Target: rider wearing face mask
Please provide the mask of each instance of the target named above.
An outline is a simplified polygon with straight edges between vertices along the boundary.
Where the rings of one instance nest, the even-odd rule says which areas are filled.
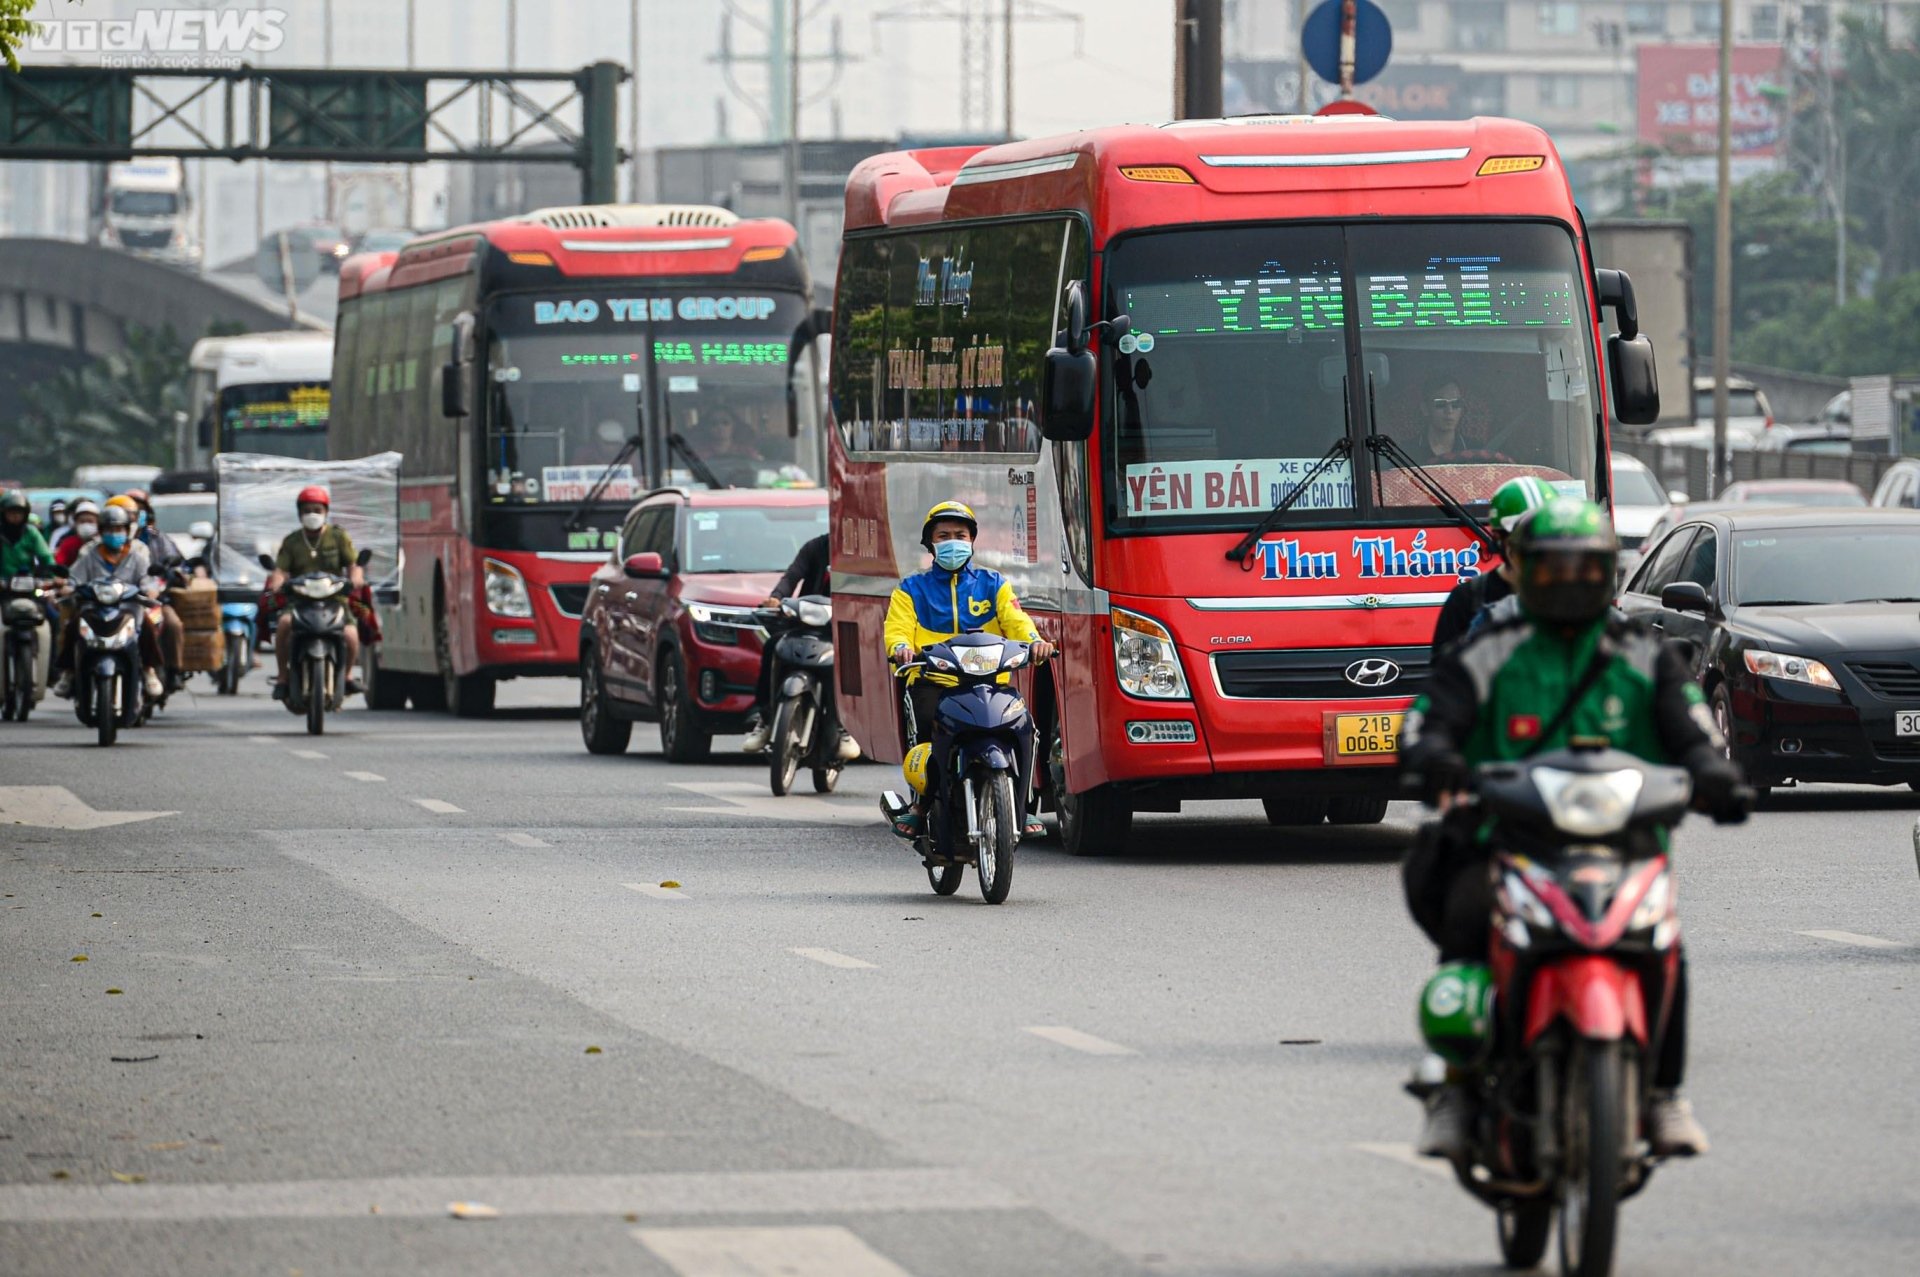
[[[287,579],[313,572],[326,572],[347,577],[355,588],[366,584],[351,538],[343,528],[330,522],[330,495],[325,487],[310,484],[296,498],[300,527],[285,538],[279,549],[274,570],[266,582],[267,592],[276,595],[275,603],[279,611],[274,640],[279,676],[273,694],[276,701],[286,698],[288,653],[291,641],[292,613],[278,593]],[[361,691],[357,675],[360,640],[358,624],[349,624],[344,631],[349,694]],[[357,604],[350,603],[357,621],[361,612]]]
[[[56,564],[71,569],[82,551],[98,536],[100,513],[98,505],[92,501],[83,499],[75,503],[71,511],[69,532],[53,541],[53,551]]]
[[[971,508],[951,499],[932,506],[923,523],[921,543],[933,556],[933,566],[903,579],[891,596],[883,636],[891,660],[898,664],[912,660],[923,647],[949,639],[960,633],[985,631],[1031,644],[1034,661],[1045,661],[1054,651],[1019,604],[1009,583],[996,571],[972,564],[978,524]],[[940,697],[948,690],[918,670],[909,672],[908,696],[919,740],[928,740]],[[895,823],[895,832],[906,838],[916,834],[926,800],[924,794],[913,811]],[[1030,817],[1024,833],[1030,836],[1045,833],[1038,819]],[[932,736],[935,768],[943,757],[942,741]]]
[[[116,497],[99,517],[100,535],[87,541],[71,570],[69,580],[74,587],[109,579],[138,587],[154,569],[148,548],[134,538],[134,517]],[[157,672],[162,664],[159,636],[153,626],[141,625],[139,641],[147,696],[157,698],[165,691]],[[72,696],[72,660],[78,629],[71,612],[64,624],[53,665],[61,676],[53,691],[60,697]]]

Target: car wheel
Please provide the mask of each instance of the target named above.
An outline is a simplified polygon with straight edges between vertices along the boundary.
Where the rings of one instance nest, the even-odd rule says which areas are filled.
[[[609,703],[597,665],[597,657],[594,647],[588,646],[581,653],[581,687],[580,722],[583,740],[589,752],[598,755],[617,755],[625,752],[630,742],[632,723],[616,717]]]
[[[663,755],[671,762],[701,762],[708,757],[711,747],[711,733],[702,728],[682,671],[681,661],[677,653],[670,649],[663,652],[657,667],[660,732]]]
[[[1709,698],[1711,710],[1716,727],[1722,736],[1727,757],[1732,760],[1734,735],[1729,695],[1724,684],[1714,686]]]

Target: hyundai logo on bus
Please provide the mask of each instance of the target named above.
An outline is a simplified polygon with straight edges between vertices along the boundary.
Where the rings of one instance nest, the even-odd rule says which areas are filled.
[[[1395,682],[1401,677],[1402,669],[1396,662],[1382,658],[1357,660],[1345,668],[1344,677],[1355,686],[1369,688],[1385,687]]]
[[[606,309],[616,323],[680,320],[765,320],[775,311],[776,301],[768,296],[689,296],[678,298],[612,298],[605,301]],[[600,319],[602,304],[597,298],[556,301],[535,301],[534,320],[536,326],[563,323],[593,323]]]

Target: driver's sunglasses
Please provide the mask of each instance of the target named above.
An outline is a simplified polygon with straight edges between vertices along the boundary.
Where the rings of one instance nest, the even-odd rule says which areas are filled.
[[[1451,411],[1460,409],[1464,402],[1463,398],[1452,398],[1436,397],[1431,400],[1432,405],[1437,409]]]

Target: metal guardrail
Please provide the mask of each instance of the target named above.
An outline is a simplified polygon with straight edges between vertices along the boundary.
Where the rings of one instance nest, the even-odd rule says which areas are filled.
[[[1883,475],[1901,458],[1886,453],[1857,451],[1841,454],[1800,451],[1729,450],[1729,481],[1768,479],[1812,479],[1851,481],[1870,497]],[[1650,467],[1663,489],[1684,491],[1693,499],[1710,499],[1709,486],[1709,448],[1656,446],[1643,441],[1617,436],[1612,440],[1613,451],[1634,457]]]

